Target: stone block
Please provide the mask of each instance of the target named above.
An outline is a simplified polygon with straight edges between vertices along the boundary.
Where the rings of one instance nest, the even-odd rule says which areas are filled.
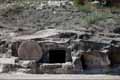
[[[60,64],[41,64],[39,68],[39,73],[46,73],[51,74],[55,74],[57,69],[60,68],[62,68],[62,65]]]
[[[21,71],[22,69],[24,73],[24,70],[26,74],[27,70],[29,70],[28,73],[37,73],[37,69],[38,69],[36,62],[33,60],[21,60],[16,64],[19,71],[19,68]]]
[[[12,70],[12,66],[9,64],[0,64],[0,73],[6,73]]]
[[[12,57],[10,58],[0,58],[0,72],[2,73],[3,72],[7,72],[15,70],[15,67],[16,63],[19,59],[16,57]]]
[[[19,59],[16,57],[13,57],[9,58],[0,58],[0,64],[10,64],[15,65],[16,63]]]
[[[18,68],[16,72],[19,73],[25,73],[30,74],[34,73],[33,70],[28,68],[29,69],[19,68],[19,70]]]
[[[63,73],[66,74],[72,74],[73,72],[73,64],[71,62],[67,62],[63,64],[62,65]]]
[[[110,63],[110,62],[107,55],[105,54],[104,54],[97,52],[92,52],[90,53],[86,53],[83,55],[82,62],[86,68],[87,69],[100,69],[104,68],[109,67]]]
[[[16,64],[19,66],[23,68],[31,68],[36,66],[36,62],[33,60],[21,60]]]
[[[74,71],[75,73],[79,73],[83,71],[83,68],[80,57],[74,57],[74,62],[73,60],[74,67]]]

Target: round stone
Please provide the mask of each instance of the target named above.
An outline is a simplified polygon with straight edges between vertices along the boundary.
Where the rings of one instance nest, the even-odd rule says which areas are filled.
[[[43,54],[42,49],[39,44],[35,41],[31,40],[27,41],[23,41],[19,47],[18,50],[18,57],[23,60],[40,60]]]

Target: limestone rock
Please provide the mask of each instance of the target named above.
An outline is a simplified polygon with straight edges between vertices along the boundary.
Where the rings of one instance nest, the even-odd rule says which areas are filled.
[[[39,73],[46,73],[51,74],[55,74],[57,69],[62,68],[62,65],[60,64],[41,64],[39,68]]]
[[[62,69],[64,70],[63,73],[68,74],[74,73],[73,72],[73,66],[71,62],[67,62],[62,65]]]
[[[11,69],[11,65],[9,64],[0,64],[0,73],[6,73],[10,71]]]
[[[97,52],[93,53],[95,52],[91,53],[85,53],[83,56],[83,57],[82,61],[83,59],[82,63],[84,63],[84,66],[88,69],[96,69],[97,67],[97,69],[101,68],[105,68],[109,66],[110,65],[110,61],[108,60],[108,56],[105,55]]]
[[[32,73],[32,71],[33,70],[29,69],[19,68],[21,69],[17,69],[17,73],[23,73],[21,74],[26,73]]]
[[[79,73],[83,71],[83,68],[80,57],[75,57],[73,64],[74,64],[74,71],[75,73]]]
[[[36,65],[36,64],[34,60],[20,60],[18,63],[19,66],[23,68],[30,68]]]
[[[15,68],[14,68],[16,64],[16,61],[17,63],[19,59],[16,57],[13,57],[9,58],[0,58],[0,72],[2,73],[3,72],[7,72],[15,70]]]
[[[36,60],[36,61],[40,60],[43,54],[42,49],[38,43],[34,41],[30,40],[31,41],[25,41],[22,43],[21,44],[18,49],[18,55],[21,59],[26,60]]]
[[[33,60],[20,60],[17,64],[17,70],[18,72],[29,73],[33,73],[31,74],[37,73],[37,65],[35,61]]]
[[[0,64],[10,64],[15,65],[16,63],[19,59],[16,57],[13,57],[9,58],[0,58]]]

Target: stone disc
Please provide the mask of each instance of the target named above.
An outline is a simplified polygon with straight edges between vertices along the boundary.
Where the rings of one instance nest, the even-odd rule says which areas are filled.
[[[41,59],[41,58],[43,54],[42,49],[38,43],[34,41],[30,40],[28,41],[26,41],[22,42],[18,49],[18,56],[20,59],[27,60],[36,60],[36,61]]]

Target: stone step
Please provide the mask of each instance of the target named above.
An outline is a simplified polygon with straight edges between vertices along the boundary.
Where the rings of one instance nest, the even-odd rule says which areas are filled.
[[[18,58],[16,57],[13,57],[9,58],[0,58],[0,64],[10,64],[14,65],[18,60]]]

